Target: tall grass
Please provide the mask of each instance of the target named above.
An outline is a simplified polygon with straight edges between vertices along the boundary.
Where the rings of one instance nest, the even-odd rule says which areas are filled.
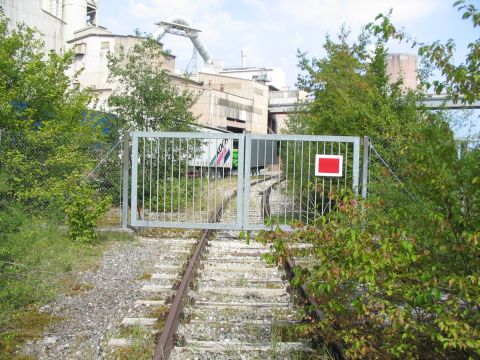
[[[97,258],[103,253],[108,240],[112,238],[111,234],[102,234],[99,240],[93,244],[84,244],[72,242],[68,237],[65,230],[56,224],[34,219],[26,219],[24,214],[18,213],[15,219],[24,223],[15,231],[0,231],[2,238],[0,245],[0,353],[0,357],[8,358],[14,351],[17,345],[23,341],[40,335],[43,328],[54,320],[52,316],[38,312],[39,307],[55,298],[57,294],[79,289],[79,282],[75,275],[78,271],[92,268],[96,263]],[[115,238],[125,239],[126,235],[116,235]]]

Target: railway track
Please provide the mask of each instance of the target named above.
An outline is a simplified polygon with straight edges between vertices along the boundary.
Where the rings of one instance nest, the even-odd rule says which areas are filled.
[[[188,239],[176,239],[166,240],[165,257],[155,265],[155,272],[144,288],[145,298],[137,301],[131,316],[123,320],[123,327],[140,326],[153,334],[163,327],[162,332],[157,341],[154,359],[266,359],[309,358],[314,353],[308,344],[290,339],[288,327],[300,321],[290,293],[284,272],[265,263],[260,256],[269,250],[261,244],[240,239],[237,231],[222,231],[213,232],[204,231],[200,240]],[[269,207],[267,200],[274,185],[279,179],[265,179],[251,184],[250,209],[250,219],[265,219],[265,209]],[[229,220],[236,212],[235,192],[223,212],[218,212],[211,221]],[[126,338],[114,338],[109,341],[110,346],[132,346],[133,340]]]
[[[239,240],[237,232],[221,231],[216,233],[210,241],[193,290],[190,293],[191,302],[184,308],[185,319],[180,325],[178,331],[178,343],[172,351],[170,359],[232,359],[289,358],[293,355],[311,351],[305,343],[284,341],[280,336],[286,327],[298,321],[295,309],[287,289],[288,284],[282,277],[283,273],[275,267],[266,265],[260,256],[268,250],[256,242],[248,243],[244,240]],[[269,180],[252,185],[252,196],[250,200],[251,216],[262,217],[262,192],[273,184],[275,180]],[[224,216],[229,214],[228,208]],[[231,201],[230,206],[236,205]]]
[[[267,224],[277,223],[282,229],[291,230],[290,222],[300,220],[308,224],[317,216],[331,210],[331,202],[323,195],[317,199],[317,193],[326,194],[344,187],[351,188],[357,194],[359,187],[360,139],[356,137],[283,135],[279,136],[247,134],[152,133],[134,132],[132,136],[132,185],[131,208],[141,210],[131,214],[130,224],[139,228],[179,227],[258,230],[271,228]],[[129,324],[150,327],[149,333],[163,332],[154,338],[155,348],[154,359],[200,359],[306,358],[310,358],[313,351],[310,347],[285,334],[288,327],[298,321],[291,295],[287,291],[288,283],[283,273],[263,262],[261,255],[268,250],[255,243],[249,243],[239,239],[237,232],[222,230],[202,232],[201,238],[185,246],[166,243],[165,252],[174,251],[157,263],[157,270],[145,286],[145,292],[151,294],[140,300],[132,313],[139,314],[123,320],[125,327]],[[331,156],[335,157],[343,175],[335,179],[318,179],[314,165],[318,156]],[[229,178],[226,182],[225,170],[230,168],[228,147],[232,150],[235,140],[238,146],[239,176],[232,179],[233,172],[227,171]],[[243,195],[248,197],[235,202],[236,189],[241,192],[245,179],[251,179],[245,170],[264,168],[264,173],[243,188]],[[291,277],[295,264],[309,266],[313,258],[307,256],[285,263],[284,267]],[[111,339],[110,344],[129,344],[128,337]],[[189,178],[190,170],[200,167],[200,177]],[[126,221],[128,208],[126,200],[122,211]],[[308,301],[309,295],[299,289],[295,289]]]
[[[273,184],[264,190],[264,194],[262,198],[262,203],[264,218],[268,218],[276,212],[279,214],[280,210],[278,207],[280,203],[285,200],[281,191],[279,191],[278,187],[280,182]],[[309,292],[305,284],[292,289],[296,294],[297,301],[305,304],[304,308],[309,316],[319,321],[323,320],[325,318],[325,314],[318,309],[318,304],[316,300]],[[288,257],[284,259],[282,266],[286,274],[286,277],[290,280],[295,276],[295,268],[297,264],[309,267],[315,264],[317,260],[308,256],[302,257]],[[325,345],[329,353],[328,358],[332,358],[338,360],[345,360],[345,358],[342,344],[338,342],[334,342]],[[271,197],[282,200],[273,202],[274,205],[272,209],[269,201]],[[298,244],[296,245],[304,248],[308,244]]]

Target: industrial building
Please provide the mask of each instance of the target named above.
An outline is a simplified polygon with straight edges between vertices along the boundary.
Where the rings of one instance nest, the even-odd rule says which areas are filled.
[[[78,77],[78,82],[82,88],[90,87],[95,93],[97,97],[97,102],[95,105],[98,110],[103,109],[107,109],[107,99],[111,94],[116,85],[109,77],[107,54],[115,54],[119,52],[121,48],[127,49],[131,48],[136,44],[144,40],[143,38],[135,36],[116,35],[104,28],[96,26],[91,27],[76,31],[73,39],[67,41],[67,46],[73,49],[75,56],[74,62],[72,68],[72,73],[81,71]],[[166,53],[162,61],[162,66],[173,75],[175,70],[175,57]]]
[[[225,68],[222,61],[212,58],[200,40],[200,30],[192,28],[186,19],[174,17],[161,22],[153,37],[159,42],[159,46],[163,46],[160,42],[164,35],[169,34],[181,35],[190,38],[195,48],[204,60],[204,68],[187,78],[175,73],[175,56],[166,53],[162,65],[169,73],[172,79],[180,86],[185,86],[199,94],[198,102],[193,106],[192,111],[198,118],[198,123],[211,127],[233,132],[271,133],[279,130],[276,114],[269,114],[269,100],[271,92],[279,90],[285,85],[285,76],[280,69],[247,67],[247,49],[242,49],[241,54],[242,66],[237,68]],[[59,52],[73,48],[75,59],[71,73],[83,69],[78,78],[79,85],[83,88],[91,87],[97,96],[96,108],[108,111],[107,100],[117,85],[109,78],[107,54],[118,52],[121,47],[128,49],[144,39],[134,36],[116,35],[99,25],[98,0],[0,0],[0,4],[4,9],[12,27],[18,22],[24,22],[29,26],[37,28],[43,35],[45,46],[45,52],[54,51]]]
[[[297,90],[288,90],[285,85],[285,75],[280,68],[248,67],[248,49],[241,49],[240,53],[241,67],[226,67],[222,60],[212,58],[200,37],[201,30],[193,28],[186,19],[176,16],[161,22],[152,36],[159,42],[159,46],[163,47],[161,40],[168,34],[187,37],[191,40],[195,50],[202,57],[204,66],[187,77],[175,72],[175,56],[165,53],[162,65],[179,87],[187,87],[199,95],[198,101],[191,109],[200,124],[210,127],[232,132],[271,133],[280,133],[284,127],[286,119],[299,101],[305,101],[308,94]],[[116,35],[99,25],[98,0],[0,0],[0,4],[3,8],[13,27],[16,22],[24,22],[29,26],[37,28],[44,36],[45,52],[52,51],[61,52],[72,47],[76,58],[71,72],[83,69],[78,79],[79,86],[92,88],[97,96],[96,108],[108,111],[107,100],[117,85],[109,78],[107,54],[118,52],[121,47],[128,49],[144,39],[134,36]],[[405,54],[390,54],[387,59],[387,71],[392,82],[402,77],[405,88],[415,88],[417,83],[417,59],[415,55]]]
[[[74,37],[74,32],[97,25],[98,21],[98,0],[0,0],[0,5],[3,9],[7,18],[11,19],[10,28],[16,27],[16,23],[24,23],[31,27],[35,28],[42,34],[45,45],[44,47],[46,52],[51,51],[61,52],[65,50],[67,46],[67,41]]]
[[[181,87],[187,87],[199,95],[198,100],[191,110],[198,118],[199,124],[232,132],[270,133],[277,132],[279,128],[274,116],[269,114],[269,94],[278,89],[272,84],[272,76],[277,86],[285,86],[285,75],[278,69],[266,69],[246,66],[246,50],[242,49],[242,64],[246,67],[226,69],[220,60],[212,59],[199,37],[200,30],[191,27],[186,19],[176,17],[160,23],[159,29],[152,35],[158,42],[168,33],[184,36],[191,39],[193,45],[203,58],[205,65],[202,70],[198,71],[187,78],[175,73],[175,56],[166,54],[162,66],[169,72],[172,79]],[[108,77],[107,58],[107,53],[116,53],[120,47],[131,48],[136,42],[143,41],[140,37],[115,35],[103,28],[95,26],[74,33],[74,38],[68,41],[69,45],[74,48],[76,56],[73,71],[83,70],[78,80],[82,87],[92,87],[97,94],[98,98],[97,108],[106,109],[108,98],[116,86]],[[159,46],[164,46],[159,42]]]
[[[269,87],[262,82],[217,74],[209,69],[209,72],[199,72],[188,78],[175,74],[175,56],[165,54],[162,65],[170,74],[173,81],[180,87],[186,87],[199,95],[198,100],[191,110],[197,117],[200,124],[233,132],[239,132],[246,131],[256,133],[268,133],[268,105]],[[108,109],[107,100],[116,87],[116,83],[109,78],[107,53],[117,53],[121,47],[130,48],[144,39],[138,37],[115,35],[105,29],[97,27],[87,29],[76,32],[74,38],[68,42],[75,52],[75,60],[72,71],[83,70],[77,79],[82,87],[91,87],[97,95],[97,109]],[[159,42],[159,46],[164,46]]]

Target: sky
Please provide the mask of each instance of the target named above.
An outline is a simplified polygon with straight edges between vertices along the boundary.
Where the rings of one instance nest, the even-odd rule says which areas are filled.
[[[457,62],[463,61],[469,43],[478,37],[469,21],[462,20],[459,12],[452,7],[454,0],[100,0],[99,23],[116,34],[132,34],[136,28],[143,32],[152,33],[158,27],[154,24],[173,16],[185,17],[192,26],[201,30],[200,38],[213,58],[224,60],[226,67],[241,66],[240,48],[248,48],[248,66],[279,67],[286,73],[287,85],[294,88],[298,71],[296,53],[298,49],[312,56],[322,56],[323,52],[322,46],[327,34],[335,37],[344,23],[351,31],[352,39],[358,35],[364,25],[372,21],[378,13],[385,13],[393,9],[392,21],[396,25],[404,28],[408,33],[425,42],[442,41],[452,38],[457,42]],[[172,35],[167,33],[162,40],[166,49],[170,49],[177,58],[177,68],[183,70],[192,57],[193,47],[189,39]],[[409,46],[404,44],[390,43],[390,52],[412,52]],[[199,68],[204,63],[198,56]]]
[[[213,58],[223,60],[226,67],[237,67],[241,65],[240,49],[248,48],[247,66],[272,67],[279,67],[285,72],[287,85],[294,89],[298,72],[296,54],[298,48],[310,56],[321,57],[324,53],[323,46],[326,35],[335,36],[343,25],[351,30],[352,40],[358,35],[364,25],[374,20],[377,14],[386,13],[392,8],[392,22],[419,40],[428,43],[438,40],[444,42],[451,38],[457,43],[455,63],[463,62],[467,51],[467,44],[479,38],[469,20],[461,20],[461,14],[452,6],[455,0],[99,0],[99,24],[116,34],[133,34],[135,29],[148,33],[153,33],[157,27],[156,23],[173,16],[179,16],[187,19],[193,27],[201,30],[200,38]],[[169,49],[176,57],[177,69],[184,70],[192,57],[193,46],[188,38],[166,34],[162,40],[165,49]],[[390,52],[415,52],[409,45],[389,42]],[[198,55],[198,68],[202,66],[203,60]]]

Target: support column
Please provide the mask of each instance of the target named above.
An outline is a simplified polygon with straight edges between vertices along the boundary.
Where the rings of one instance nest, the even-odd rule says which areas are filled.
[[[123,143],[122,166],[122,228],[126,230],[128,227],[128,220],[129,198],[129,177],[130,155],[130,135],[128,131],[125,131],[123,135]]]
[[[370,140],[368,136],[364,136],[363,141],[363,149],[362,170],[362,196],[365,200],[367,198],[368,190],[368,172],[369,156],[369,152]]]

